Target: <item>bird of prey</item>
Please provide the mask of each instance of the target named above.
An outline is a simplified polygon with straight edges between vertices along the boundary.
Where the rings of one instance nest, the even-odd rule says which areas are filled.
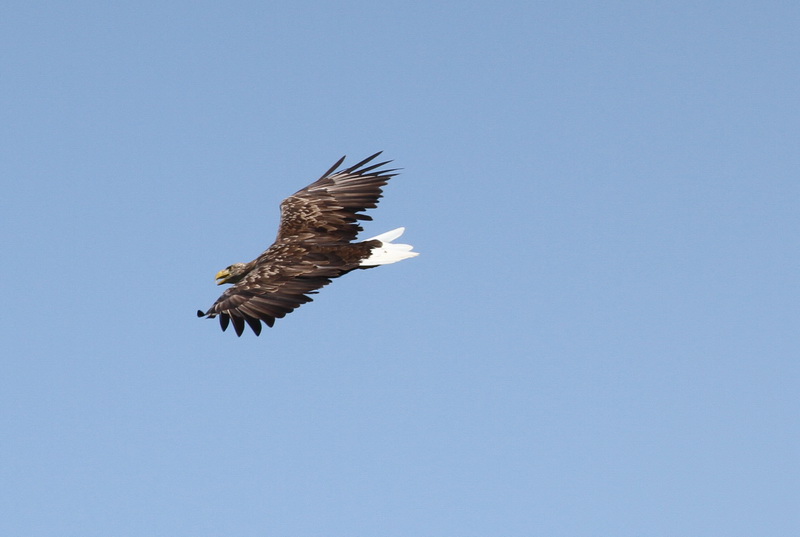
[[[281,318],[301,305],[312,300],[309,296],[336,278],[356,269],[367,269],[417,256],[410,245],[393,243],[405,230],[401,227],[360,242],[355,240],[362,228],[358,222],[373,219],[363,211],[376,207],[388,180],[397,175],[397,169],[380,169],[391,161],[368,165],[382,153],[378,152],[347,169],[337,170],[344,163],[344,156],[317,180],[281,202],[281,218],[277,236],[273,244],[253,261],[231,265],[216,274],[216,284],[232,284],[206,312],[198,310],[197,317],[218,318],[223,331],[232,323],[238,336],[242,335],[246,322],[257,336],[261,333],[263,322],[272,328],[276,318]]]

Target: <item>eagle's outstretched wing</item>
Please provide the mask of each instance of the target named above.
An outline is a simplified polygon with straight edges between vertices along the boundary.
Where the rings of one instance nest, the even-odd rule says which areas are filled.
[[[198,316],[219,317],[222,330],[226,330],[231,321],[238,336],[242,336],[246,322],[256,335],[260,335],[262,328],[262,321],[272,328],[276,318],[281,318],[302,304],[313,300],[306,294],[311,294],[331,281],[329,278],[320,277],[297,280],[286,280],[275,285],[276,291],[267,293],[257,286],[241,286],[237,285],[226,290],[212,307],[206,312],[198,311]]]
[[[357,222],[361,220],[371,220],[371,216],[360,214],[367,209],[375,208],[382,195],[382,186],[386,185],[388,180],[395,175],[396,169],[377,169],[392,161],[386,161],[364,167],[382,153],[378,152],[349,168],[339,171],[334,171],[344,162],[344,156],[316,181],[281,202],[281,221],[276,243],[285,242],[298,242],[318,244],[346,243],[352,241],[362,229]]]
[[[237,335],[242,335],[246,322],[258,336],[261,331],[263,322],[272,328],[276,318],[282,318],[304,303],[312,301],[310,294],[315,294],[318,289],[330,283],[332,279],[342,275],[358,267],[360,260],[367,256],[377,241],[369,241],[356,244],[327,248],[323,247],[310,249],[298,244],[275,244],[257,259],[254,267],[237,283],[225,291],[207,312],[198,311],[198,316],[219,317],[223,331],[232,323]]]

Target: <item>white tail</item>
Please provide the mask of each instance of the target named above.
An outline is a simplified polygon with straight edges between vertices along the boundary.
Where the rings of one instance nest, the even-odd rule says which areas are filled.
[[[406,244],[394,244],[391,241],[401,236],[405,230],[404,226],[381,234],[368,240],[376,240],[381,241],[381,245],[372,249],[370,257],[363,259],[360,263],[361,266],[368,267],[394,263],[399,261],[417,256],[418,252],[411,251],[413,246]]]

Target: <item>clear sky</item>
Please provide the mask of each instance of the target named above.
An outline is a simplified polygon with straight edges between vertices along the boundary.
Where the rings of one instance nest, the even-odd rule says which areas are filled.
[[[800,179],[800,5],[796,2],[533,2],[184,2],[10,1],[0,7],[2,321],[0,373],[0,535],[35,537],[369,536],[800,536],[800,305]],[[255,258],[275,238],[279,201],[316,178],[344,153],[353,162],[380,149],[404,171],[389,186],[365,233],[373,235],[402,225],[419,258],[348,275],[258,337],[221,332],[217,322],[194,317],[218,297],[213,274],[229,264]]]

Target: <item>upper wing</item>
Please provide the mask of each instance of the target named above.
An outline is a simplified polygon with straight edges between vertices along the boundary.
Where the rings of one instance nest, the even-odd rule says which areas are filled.
[[[258,336],[262,328],[261,321],[272,327],[276,318],[281,318],[303,304],[312,300],[308,295],[315,294],[316,290],[328,284],[333,279],[356,267],[358,263],[344,259],[333,249],[327,252],[310,252],[299,244],[274,245],[259,258],[261,262],[240,281],[225,291],[207,312],[198,311],[198,316],[219,317],[223,332],[232,321],[237,335],[242,335],[246,322]],[[352,245],[356,249],[362,245]]]
[[[391,160],[363,167],[382,153],[378,152],[349,168],[336,172],[335,170],[344,162],[344,156],[315,182],[287,198],[281,204],[281,222],[276,242],[305,242],[318,244],[351,242],[362,229],[357,220],[371,220],[370,216],[359,214],[367,209],[376,207],[384,186],[390,178],[396,175],[396,169],[377,170]]]

